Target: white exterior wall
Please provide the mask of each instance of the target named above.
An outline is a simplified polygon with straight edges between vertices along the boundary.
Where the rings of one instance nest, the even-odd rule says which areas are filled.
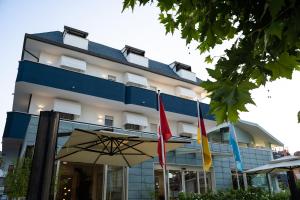
[[[115,76],[117,82],[123,83],[125,82],[124,78],[125,72],[120,72],[112,70],[106,67],[110,67],[108,66],[102,66],[100,62],[99,61],[99,65],[95,65],[93,64],[87,63],[86,70],[85,72],[77,72],[101,78],[107,79],[109,74],[110,75]],[[179,85],[174,85],[162,83],[152,79],[145,77],[148,81],[148,85],[147,89],[150,89],[151,86],[153,86],[160,90],[162,94],[163,93],[176,96],[180,96],[176,93],[176,87]],[[44,64],[50,65],[61,68],[59,65],[59,60],[60,56],[53,55],[45,52],[40,53],[40,62]],[[195,97],[198,97],[198,99],[202,99],[204,97],[201,93],[193,91],[195,92]],[[189,98],[192,99],[194,98]]]
[[[47,65],[51,65],[57,67],[59,67],[58,63],[59,59],[59,56],[57,56],[44,52],[42,52],[40,53],[39,62]]]
[[[87,123],[94,124],[104,125],[105,115],[113,116],[114,120],[113,126],[121,128],[124,128],[124,112],[136,112],[133,110],[121,110],[112,106],[113,107],[108,107],[94,106],[89,105],[84,102],[78,102],[81,106],[81,111],[80,116],[75,115],[75,120],[73,121],[83,122]],[[36,95],[32,95],[31,102],[29,112],[30,114],[39,115],[39,111],[45,111],[52,110],[54,105],[55,98]],[[147,118],[148,122],[148,126],[142,127],[141,131],[150,132],[150,124],[159,124],[158,114],[156,118],[150,117],[146,115],[148,113],[141,113]],[[178,121],[174,120],[168,120],[171,131],[174,136],[179,136],[178,131]],[[214,122],[212,123],[206,123],[206,128],[208,129],[215,124]],[[196,126],[196,117],[193,121],[186,122],[188,123],[192,123]]]
[[[151,87],[149,86],[154,86],[162,93],[173,95],[175,95],[175,86],[168,85],[157,82],[152,80],[148,80],[149,88]]]
[[[90,76],[95,76],[101,78],[107,79],[109,74],[116,77],[116,81],[119,82],[123,83],[123,73],[118,72],[116,71],[110,70],[106,68],[103,67],[90,64],[87,64],[87,68],[85,74],[92,75]]]
[[[46,111],[54,109],[53,108],[54,100],[55,99],[50,97],[46,97],[35,95],[33,94],[31,98],[31,104],[30,102],[29,112],[30,114],[39,115],[40,111]]]

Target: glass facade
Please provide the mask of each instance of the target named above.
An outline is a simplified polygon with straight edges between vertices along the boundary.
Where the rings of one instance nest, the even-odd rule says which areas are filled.
[[[117,167],[109,166],[107,172],[107,183],[106,196],[106,200],[121,200],[125,198],[123,198],[124,190],[124,180],[123,173],[124,175],[123,169],[125,168],[121,167]]]
[[[173,169],[168,171],[168,186],[169,196],[171,200],[175,199],[174,200],[179,198],[179,193],[181,192],[192,193],[203,193],[205,192],[205,188],[204,177],[203,171],[199,171],[194,169],[185,168],[183,171],[178,165],[178,169]],[[160,200],[160,199],[164,199],[164,186],[163,173],[162,169],[156,169],[154,173],[155,175],[155,199]],[[211,173],[206,173],[207,183],[207,187],[208,191],[212,190],[212,188]],[[177,167],[171,166],[175,168]]]
[[[95,165],[75,163],[62,162],[60,165],[59,170],[57,174],[56,189],[56,196],[55,194],[57,200],[121,200],[126,199],[125,194],[126,187],[125,176],[126,168],[113,166]]]

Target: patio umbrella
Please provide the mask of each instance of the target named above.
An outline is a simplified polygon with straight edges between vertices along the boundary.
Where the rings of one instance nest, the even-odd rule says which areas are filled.
[[[289,187],[291,194],[291,200],[295,200],[299,199],[300,193],[296,186],[295,177],[293,171],[293,169],[300,168],[300,157],[298,156],[287,156],[281,158],[270,161],[268,164],[261,166],[245,171],[245,173],[252,174],[262,173],[281,172],[287,172]]]
[[[136,136],[132,136],[127,134],[121,134],[103,130],[97,131],[89,131],[80,129],[76,129],[71,133],[69,138],[62,148],[60,149],[56,160],[58,160],[69,162],[74,162],[94,164],[106,164],[118,166],[126,166],[130,167],[157,156],[157,139]],[[170,140],[166,145],[166,152],[180,147],[189,142],[186,140]]]
[[[270,161],[268,164],[257,167],[249,170],[245,171],[245,173],[266,173],[277,172],[281,172],[288,171],[293,169],[300,168],[300,157],[298,156],[288,156],[284,157]]]

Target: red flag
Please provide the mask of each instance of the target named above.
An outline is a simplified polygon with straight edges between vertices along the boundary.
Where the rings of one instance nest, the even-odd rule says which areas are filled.
[[[164,155],[164,159],[163,160],[162,147],[162,142],[161,137],[160,130],[158,130],[158,142],[157,151],[159,159],[159,162],[162,168],[163,168],[163,167],[165,164],[166,153],[165,152],[165,143],[163,143],[164,147],[164,153],[163,151]]]
[[[160,121],[161,133],[160,133],[163,137],[164,142],[167,142],[172,136],[168,123],[165,112],[163,103],[161,98],[159,94],[158,96],[159,100],[159,107],[160,117]]]

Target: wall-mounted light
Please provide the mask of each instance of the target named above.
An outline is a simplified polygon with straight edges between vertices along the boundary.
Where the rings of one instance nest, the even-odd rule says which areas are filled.
[[[48,60],[45,62],[48,64],[52,64],[52,61]]]
[[[102,115],[98,115],[98,121],[99,123],[103,123],[103,116]]]
[[[41,104],[40,104],[36,107],[38,107],[38,112],[44,111],[43,110],[45,106]]]

